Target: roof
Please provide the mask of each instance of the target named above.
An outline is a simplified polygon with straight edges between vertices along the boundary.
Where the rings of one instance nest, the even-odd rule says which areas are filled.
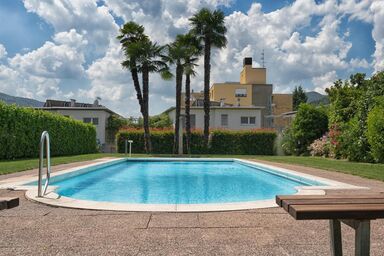
[[[53,100],[47,99],[43,107],[38,107],[35,109],[48,110],[70,110],[85,111],[89,110],[104,111],[108,112],[108,113],[120,116],[122,116],[104,106],[99,104],[97,100],[92,104],[88,103],[83,103],[77,102],[74,100],[69,101]]]

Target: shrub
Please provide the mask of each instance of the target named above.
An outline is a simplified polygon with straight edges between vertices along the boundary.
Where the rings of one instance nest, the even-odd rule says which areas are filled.
[[[324,109],[307,104],[301,104],[296,115],[296,116],[291,125],[284,134],[285,138],[283,140],[283,147],[286,152],[291,154],[298,155],[308,154],[308,148],[311,143],[316,139],[322,136],[328,129],[328,119],[327,114]]]
[[[210,153],[215,154],[228,154],[251,155],[274,155],[274,142],[276,138],[276,133],[273,131],[263,130],[239,131],[217,130],[211,132]]]
[[[70,155],[77,154],[92,153],[96,152],[96,130],[94,126],[90,124],[85,124],[79,121],[59,115],[40,110],[36,110],[31,108],[22,108],[11,105],[6,105],[0,102],[0,159],[30,158],[38,156],[39,144],[41,133],[45,130],[49,132],[51,145],[50,146],[52,156]]]
[[[324,136],[314,141],[309,147],[310,152],[311,156],[321,156],[328,157],[330,153],[330,142],[327,136],[325,134]]]
[[[372,109],[368,115],[368,123],[367,136],[371,149],[372,156],[374,157],[375,161],[382,163],[384,162],[384,98],[382,98],[379,103]]]
[[[211,132],[210,141],[210,149],[205,148],[203,134],[201,130],[194,130],[191,135],[191,150],[192,154],[204,154],[208,153],[215,154],[237,154],[272,155],[273,153],[274,141],[276,137],[275,131],[229,131],[217,130]],[[145,153],[144,149],[143,130],[129,129],[120,131],[117,135],[118,147],[118,152],[123,153],[125,149],[125,140],[129,139],[133,140],[132,151],[136,153]],[[173,130],[153,130],[151,133],[151,138],[153,146],[153,153],[160,154],[171,154],[173,145]],[[185,133],[184,135],[184,142],[185,140]]]

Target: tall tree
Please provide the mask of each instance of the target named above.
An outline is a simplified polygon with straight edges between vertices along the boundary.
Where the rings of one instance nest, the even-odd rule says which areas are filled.
[[[206,8],[203,8],[197,13],[189,19],[191,23],[192,27],[191,32],[203,43],[204,47],[204,113],[204,135],[205,145],[208,146],[210,109],[210,97],[209,93],[210,81],[210,67],[211,47],[222,48],[226,46],[227,40],[225,36],[227,31],[224,20],[225,16],[223,12],[219,10],[212,11]]]
[[[144,27],[133,22],[127,22],[120,30],[120,34],[116,37],[119,39],[124,51],[125,59],[122,63],[122,66],[130,70],[140,108],[141,113],[143,117],[144,139],[146,153],[150,153],[152,150],[150,135],[149,122],[149,73],[156,72],[161,73],[164,78],[168,77],[165,75],[168,71],[168,66],[162,59],[166,57],[163,54],[164,48],[150,41],[148,37],[144,33]],[[142,73],[142,90],[141,88],[139,80],[139,73]]]
[[[300,86],[296,86],[293,92],[293,109],[294,111],[298,110],[299,105],[302,103],[306,103],[307,101],[307,96],[304,91],[301,85]]]
[[[148,153],[152,151],[152,147],[150,138],[149,121],[149,73],[159,73],[164,79],[168,79],[169,69],[168,71],[168,66],[165,60],[167,56],[164,54],[165,48],[164,46],[160,46],[147,39],[133,45],[128,48],[128,55],[135,56],[137,63],[137,68],[138,72],[142,74],[143,98],[143,103],[145,111],[145,115],[143,117],[144,135],[149,137],[144,138],[147,143],[146,148],[148,149]]]
[[[191,82],[191,76],[197,75],[194,69],[197,65],[196,63],[198,60],[198,56],[201,56],[202,48],[200,43],[194,35],[190,33],[184,35],[180,35],[178,39],[187,49],[184,61],[185,62],[184,66],[185,82],[185,113],[186,135],[186,145],[187,153],[191,155],[191,123],[190,108],[191,90],[190,86]]]
[[[137,98],[139,103],[140,109],[143,119],[148,119],[148,112],[144,103],[143,95],[140,84],[139,79],[137,64],[137,54],[132,54],[131,48],[135,48],[142,42],[148,40],[147,36],[144,33],[144,27],[134,22],[128,22],[120,29],[120,33],[117,37],[121,44],[125,56],[125,60],[121,63],[124,68],[130,70]],[[149,128],[144,126],[144,146],[147,153],[150,153],[151,149],[151,145]]]

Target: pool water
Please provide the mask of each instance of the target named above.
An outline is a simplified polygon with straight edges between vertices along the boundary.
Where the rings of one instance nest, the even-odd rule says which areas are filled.
[[[195,204],[241,202],[268,199],[272,199],[278,194],[296,194],[295,186],[311,185],[296,180],[280,176],[263,170],[257,167],[253,167],[233,161],[125,161],[116,164],[100,168],[92,171],[51,183],[51,185],[58,186],[57,193],[63,196],[85,200],[127,203],[160,204]]]

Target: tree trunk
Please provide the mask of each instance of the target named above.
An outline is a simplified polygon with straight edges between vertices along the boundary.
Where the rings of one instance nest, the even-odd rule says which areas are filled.
[[[176,111],[175,118],[175,127],[174,138],[173,153],[176,154],[178,153],[179,145],[179,129],[181,124],[180,123],[181,102],[182,79],[183,69],[183,68],[180,62],[178,62],[176,68],[176,106],[175,113]]]
[[[209,37],[205,37],[204,48],[204,140],[206,148],[208,148],[209,131],[210,113],[210,91],[209,93],[210,85],[210,59],[211,45],[211,41]]]
[[[144,111],[143,116],[144,136],[145,150],[148,154],[152,152],[152,148],[150,135],[149,122],[149,108],[148,110],[149,97],[148,93],[149,89],[149,72],[148,68],[144,63],[143,68],[142,74],[143,86],[143,107]]]
[[[187,153],[190,154],[191,154],[191,147],[190,143],[191,139],[191,129],[190,110],[190,74],[186,74],[185,87],[185,107],[186,125],[186,143]]]
[[[136,93],[137,98],[139,102],[140,107],[140,111],[142,115],[144,122],[144,146],[147,153],[148,153],[147,147],[148,143],[147,142],[150,137],[149,134],[148,115],[148,111],[146,111],[146,107],[144,106],[148,105],[148,98],[146,104],[144,103],[143,94],[142,94],[139,79],[138,72],[136,68],[135,69],[135,64],[133,64],[130,69],[134,86]],[[143,82],[143,92],[144,94],[144,84]],[[146,90],[148,96],[148,87]]]

